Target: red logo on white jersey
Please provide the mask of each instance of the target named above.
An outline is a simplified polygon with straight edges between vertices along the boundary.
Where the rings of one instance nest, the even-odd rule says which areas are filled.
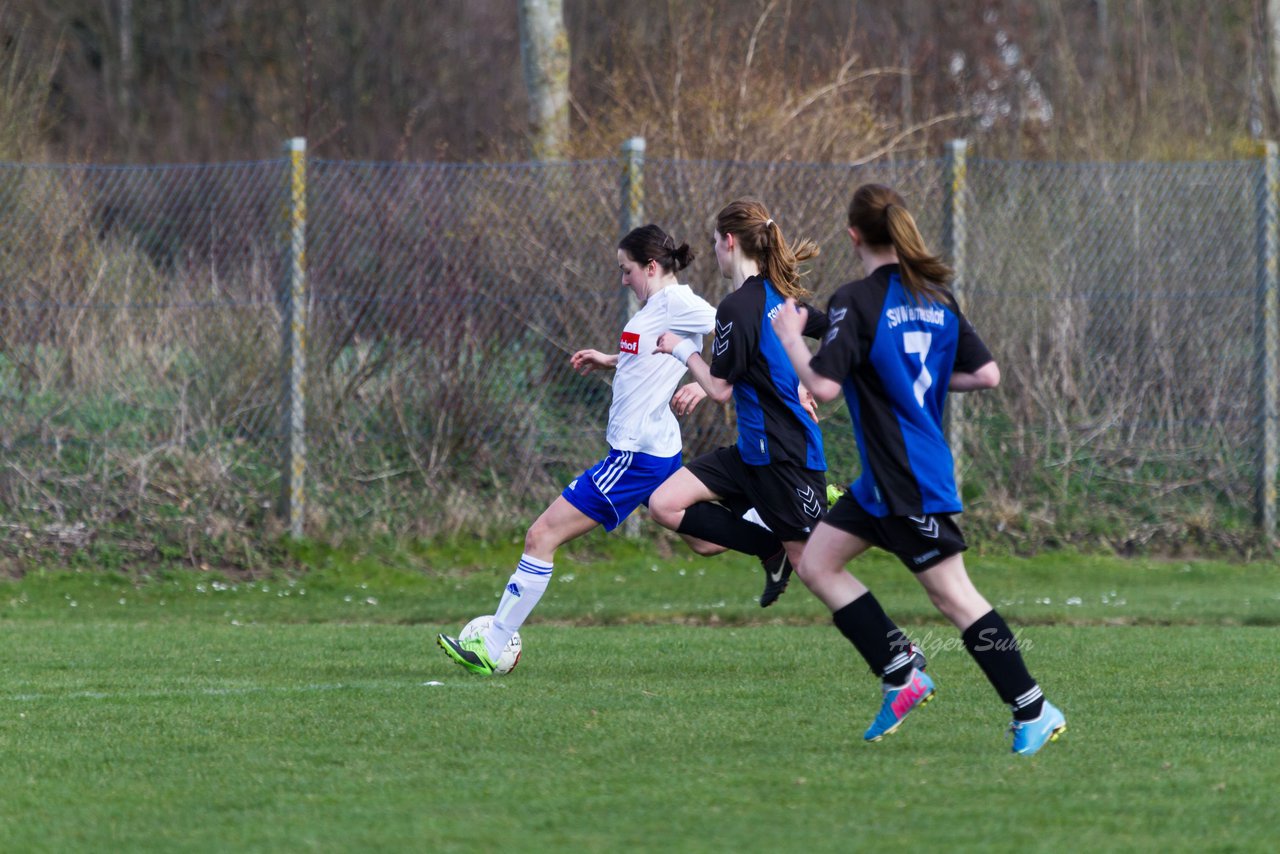
[[[633,332],[623,332],[621,338],[619,346],[620,352],[629,353],[635,355],[639,355],[640,335]]]

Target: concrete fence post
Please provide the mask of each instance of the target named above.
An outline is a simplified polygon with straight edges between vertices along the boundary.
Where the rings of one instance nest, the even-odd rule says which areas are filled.
[[[285,385],[283,503],[291,537],[298,540],[304,536],[306,516],[305,476],[306,472],[306,433],[305,429],[306,385],[307,304],[308,296],[306,265],[306,140],[300,137],[291,139],[285,144],[289,159],[288,242],[287,281],[283,289],[283,380]]]
[[[945,158],[945,205],[943,221],[943,250],[955,271],[952,290],[962,311],[966,309],[964,296],[966,269],[966,218],[965,201],[967,186],[967,140],[960,139],[947,142]],[[963,395],[954,394],[947,397],[946,431],[948,441],[953,451],[956,487],[959,492],[962,485],[962,458],[965,452],[965,404]]]
[[[644,224],[644,155],[646,143],[643,137],[632,137],[623,142],[621,149],[620,207],[620,239],[632,230]],[[633,293],[627,289],[625,302],[622,307],[624,324],[640,308]]]
[[[620,238],[644,223],[644,185],[643,174],[645,139],[641,137],[633,137],[624,141],[621,148],[620,207]],[[619,329],[639,310],[638,300],[629,289],[625,289]],[[631,538],[640,535],[640,519],[638,514],[633,514],[623,523],[623,533]]]
[[[1258,460],[1257,509],[1263,541],[1269,546],[1274,544],[1276,533],[1276,509],[1277,443],[1280,432],[1280,413],[1277,406],[1277,354],[1280,349],[1280,333],[1277,329],[1277,287],[1280,276],[1280,226],[1278,222],[1277,197],[1280,190],[1280,158],[1276,141],[1260,143],[1259,152],[1262,160],[1256,196],[1257,238],[1256,328],[1258,357],[1259,418],[1261,437]]]

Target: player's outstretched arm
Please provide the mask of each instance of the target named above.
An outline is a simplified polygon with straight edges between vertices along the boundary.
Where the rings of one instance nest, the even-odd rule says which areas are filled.
[[[949,392],[966,392],[990,389],[997,387],[1001,377],[999,367],[995,361],[990,361],[983,365],[973,372],[953,372],[949,384]]]
[[[658,339],[656,348],[653,353],[663,353],[672,355],[682,360],[695,380],[713,400],[723,403],[731,399],[734,385],[711,375],[709,366],[698,352],[685,352],[691,349],[692,342],[670,331],[663,333]]]
[[[618,361],[618,354],[605,354],[593,349],[584,349],[573,353],[571,357],[571,365],[573,369],[584,375],[593,370],[615,369]]]

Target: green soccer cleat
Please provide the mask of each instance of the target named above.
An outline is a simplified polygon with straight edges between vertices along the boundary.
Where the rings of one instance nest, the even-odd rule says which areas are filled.
[[[452,660],[472,672],[484,675],[493,675],[496,668],[494,663],[489,657],[483,635],[463,641],[441,633],[436,640],[438,644]]]

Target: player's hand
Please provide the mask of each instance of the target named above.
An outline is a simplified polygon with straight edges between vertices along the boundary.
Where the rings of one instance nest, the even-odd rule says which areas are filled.
[[[684,339],[672,332],[668,331],[661,334],[657,341],[656,347],[653,351],[654,354],[662,353],[671,354],[676,346]]]
[[[691,413],[703,399],[707,398],[707,393],[698,382],[691,382],[677,390],[671,401],[671,407],[676,415],[681,416]]]
[[[593,349],[584,349],[573,353],[571,357],[571,365],[573,369],[584,375],[596,369],[606,369],[613,368],[616,363],[615,358]]]
[[[783,307],[772,318],[772,326],[776,335],[781,341],[786,342],[801,338],[807,322],[808,309],[798,305],[793,298],[787,298]]]
[[[815,422],[819,421],[819,417],[816,399],[802,383],[798,387],[799,401],[803,408],[808,412]]]

